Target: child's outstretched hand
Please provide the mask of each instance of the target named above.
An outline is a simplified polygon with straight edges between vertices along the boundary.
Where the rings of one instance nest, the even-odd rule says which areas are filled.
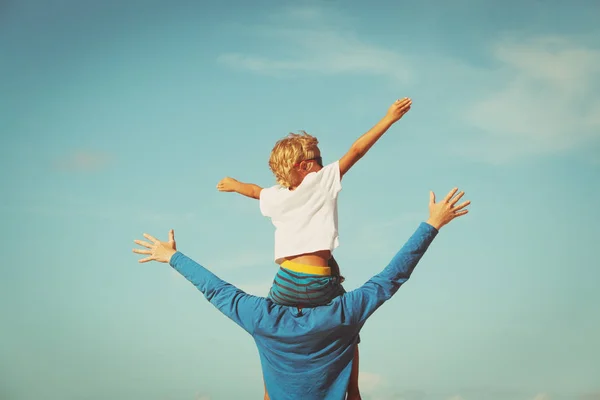
[[[388,118],[395,122],[402,118],[410,109],[412,102],[410,98],[397,99],[388,110],[387,115]]]
[[[224,177],[217,185],[217,189],[222,192],[232,192],[236,191],[236,187],[240,184],[239,183],[238,181],[234,179],[229,177]]]

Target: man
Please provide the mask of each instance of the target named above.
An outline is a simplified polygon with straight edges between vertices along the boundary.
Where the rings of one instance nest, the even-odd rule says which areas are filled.
[[[394,295],[402,284],[408,280],[417,264],[441,228],[456,218],[468,213],[469,200],[457,205],[464,192],[457,193],[458,189],[454,187],[442,201],[436,203],[434,193],[430,191],[429,216],[427,222],[421,223],[415,232],[384,270],[357,289],[335,298],[328,305],[302,309],[274,304],[270,299],[250,295],[222,280],[194,261],[188,258],[176,249],[173,229],[169,234],[169,242],[162,242],[147,234],[143,236],[153,243],[139,240],[134,242],[148,249],[133,249],[135,253],[148,255],[139,262],[156,261],[169,264],[199,289],[213,305],[253,336],[259,352],[267,391],[273,400],[293,399],[312,400],[343,400],[348,386],[354,353],[360,330],[368,318],[380,306]]]

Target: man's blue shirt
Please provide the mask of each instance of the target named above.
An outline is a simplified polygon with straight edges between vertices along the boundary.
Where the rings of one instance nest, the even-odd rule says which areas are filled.
[[[360,330],[366,321],[383,303],[391,298],[409,277],[438,232],[434,227],[422,222],[413,235],[393,258],[385,269],[358,288],[334,299],[327,305],[299,310],[295,307],[277,305],[267,298],[253,296],[222,280],[200,265],[179,252],[173,255],[170,261],[171,266],[197,287],[214,306],[254,337],[258,349],[267,390],[272,400],[296,399],[309,400],[344,400],[349,380],[355,348]]]

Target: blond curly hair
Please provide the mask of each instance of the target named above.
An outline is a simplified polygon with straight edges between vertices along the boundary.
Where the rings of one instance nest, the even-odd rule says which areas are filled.
[[[294,165],[304,160],[311,159],[320,155],[317,138],[303,131],[299,134],[291,133],[286,137],[277,142],[271,152],[269,163],[269,167],[275,176],[277,181],[280,185],[288,188],[296,186],[300,183],[299,178],[294,168]]]

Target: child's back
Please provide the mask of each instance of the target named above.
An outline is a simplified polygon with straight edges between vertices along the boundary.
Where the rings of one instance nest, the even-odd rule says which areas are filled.
[[[270,217],[275,228],[275,260],[279,264],[286,260],[322,266],[326,266],[333,250],[339,245],[337,201],[341,186],[339,162],[335,162],[316,171],[308,173],[297,187],[292,190],[279,185],[260,191],[260,210],[264,216]]]

